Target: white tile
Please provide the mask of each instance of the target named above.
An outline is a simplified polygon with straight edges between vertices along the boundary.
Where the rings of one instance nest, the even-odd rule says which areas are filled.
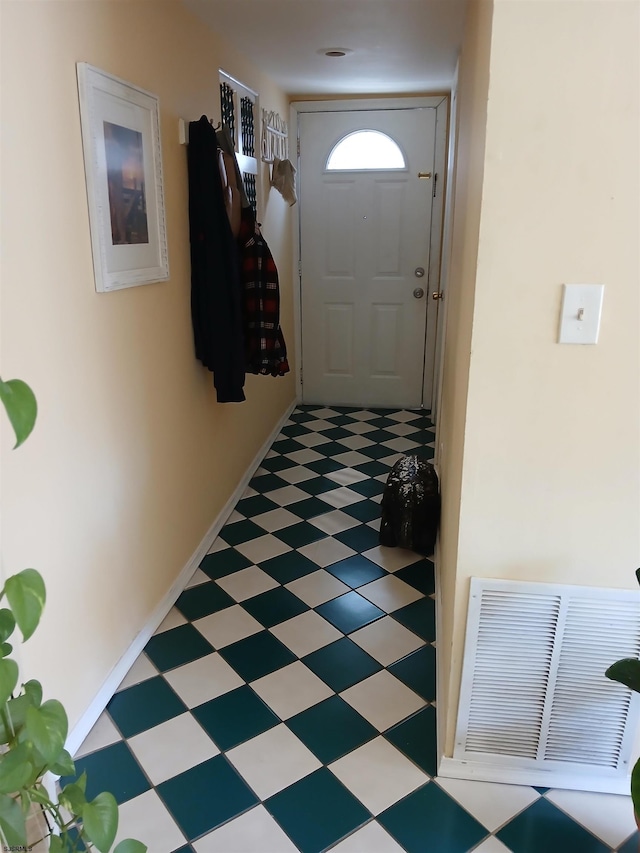
[[[364,556],[371,560],[390,572],[395,572],[422,559],[422,556],[412,551],[400,548],[391,548],[383,546],[376,546],[363,553]]]
[[[333,457],[334,461],[335,461],[342,465],[352,467],[373,461],[371,458],[355,450],[349,450]]]
[[[281,724],[258,736],[228,751],[226,756],[259,797],[263,800],[308,775],[321,767],[321,763],[293,733],[285,725]]]
[[[492,836],[486,839],[478,846],[473,848],[473,853],[511,853],[510,849],[505,846],[500,840]]]
[[[411,440],[404,437],[399,437],[382,443],[382,445],[396,451],[403,452],[403,453],[414,449],[420,446],[417,442]]]
[[[296,436],[295,441],[308,447],[314,447],[328,442],[331,440],[322,433],[312,431],[304,435]]]
[[[287,454],[287,458],[299,464],[305,464],[319,460],[324,458],[323,454],[317,452],[311,449],[301,449]]]
[[[377,461],[389,467],[390,468],[394,466],[396,462],[400,460],[405,455],[404,453],[396,452],[395,453],[390,451],[390,455],[388,456],[379,458]]]
[[[212,554],[229,548],[229,545],[225,542],[220,537],[216,537],[216,538],[209,549],[207,553]]]
[[[532,787],[444,778],[438,777],[436,781],[448,794],[468,811],[484,826],[490,831],[494,831],[510,820],[538,799],[540,795]]]
[[[278,476],[291,484],[303,482],[320,476],[315,472],[301,465],[295,466],[278,472]]]
[[[338,596],[350,591],[349,587],[327,572],[322,569],[288,583],[284,586],[311,607],[315,607]]]
[[[310,610],[270,628],[270,632],[293,652],[297,657],[302,657],[341,638],[343,634],[321,616],[314,611]]]
[[[232,524],[240,521],[245,520],[246,517],[237,511],[237,510],[233,510],[227,520],[226,524]]]
[[[107,712],[105,710],[99,717],[73,758],[77,759],[97,750],[110,745],[121,740],[121,736]]]
[[[362,435],[355,434],[355,435],[344,437],[338,440],[342,444],[349,448],[351,450],[358,450],[364,447],[372,446],[375,442],[374,442]]]
[[[346,487],[341,487],[326,492],[322,494],[322,500],[337,508],[348,506],[365,500],[364,496],[357,493]]]
[[[612,848],[618,847],[636,828],[630,796],[563,790],[551,790],[544,796]]]
[[[301,425],[313,431],[322,431],[337,427],[336,425],[328,421],[320,419],[316,419],[314,420],[308,421]]]
[[[332,535],[359,525],[360,521],[339,510],[335,510],[309,519],[309,523],[326,533]]]
[[[187,584],[186,584],[185,588],[191,588],[210,581],[212,579],[204,573],[199,567],[193,575]]]
[[[221,648],[263,630],[263,626],[239,605],[233,605],[219,612],[211,614],[201,619],[196,620],[192,623],[209,642],[217,649]]]
[[[380,578],[358,588],[358,592],[377,606],[389,613],[394,611],[424,597],[422,593],[400,579],[392,575]]]
[[[276,451],[271,448],[267,453],[264,458],[269,459],[277,457],[281,455]]]
[[[339,413],[329,408],[325,407],[315,410],[309,410],[308,414],[314,417],[322,419],[327,418],[336,417]]]
[[[332,848],[332,853],[403,853],[404,848],[400,847],[388,833],[376,821],[372,821],[361,829],[349,836],[339,844]]]
[[[281,506],[285,506],[289,504],[309,498],[307,493],[293,485],[288,485],[290,486],[281,487],[272,491],[265,493],[265,497]]]
[[[261,804],[194,842],[192,846],[197,853],[255,853],[260,850],[264,853],[298,853],[298,849]]]
[[[398,422],[407,422],[415,420],[421,416],[421,413],[419,413],[403,410],[387,416],[389,419],[394,420]]]
[[[269,532],[274,532],[296,523],[298,523],[301,519],[285,508],[281,507],[253,517],[252,521]]]
[[[184,713],[128,739],[127,743],[153,784],[157,785],[219,754],[219,749],[190,713]]]
[[[138,657],[117,689],[118,691],[140,683],[158,674],[158,670],[156,668],[143,652]]]
[[[300,553],[307,557],[319,566],[324,567],[354,555],[356,552],[338,540],[328,537],[306,545],[298,549]]]
[[[383,670],[344,691],[339,695],[379,730],[383,731],[426,705],[421,698],[386,670]]]
[[[251,687],[263,700],[281,719],[285,720],[333,695],[333,690],[299,660],[252,682]]]
[[[387,431],[394,434],[398,436],[408,436],[416,433],[416,427],[406,423],[399,423],[393,426],[389,426],[385,427]]]
[[[260,493],[251,487],[247,487],[240,498],[243,499],[250,497],[256,496]],[[280,454],[275,454],[278,455]]]
[[[422,785],[429,781],[429,777],[418,768],[396,748],[382,737],[378,737],[327,766],[345,786],[375,815],[380,813]]]
[[[388,616],[386,616],[350,634],[349,637],[370,655],[386,667],[426,644],[423,640],[411,631]]]
[[[266,560],[292,550],[293,549],[281,540],[270,534],[267,534],[237,545],[236,549],[255,564],[259,563]]]
[[[364,410],[360,411],[354,412],[349,413],[349,417],[359,420],[365,421],[374,419],[379,416],[376,413]]]
[[[194,708],[201,704],[243,685],[244,681],[220,655],[216,652],[203,657],[165,673],[164,677],[189,708]]]
[[[142,840],[150,852],[157,853],[171,853],[185,844],[186,840],[168,811],[154,790],[149,790],[144,793],[119,805],[118,829],[114,842],[114,846],[124,839],[131,838]]]
[[[155,634],[161,633],[187,623],[187,619],[183,615],[177,608],[173,607],[172,608],[157,629],[156,628]]]
[[[268,475],[272,473],[269,469],[263,467],[259,467],[254,473],[253,476],[259,476]]]
[[[367,522],[367,526],[368,526],[377,531],[381,530],[380,529],[381,521],[380,517],[369,522]]]
[[[368,479],[368,476],[352,468],[347,467],[325,474],[324,476],[342,486],[346,486]]]
[[[342,425],[342,428],[355,434],[365,434],[372,431],[378,429],[373,425],[364,421],[358,421],[356,422]]]
[[[218,579],[216,583],[236,601],[240,602],[274,588],[279,585],[273,578],[257,566],[252,566]]]

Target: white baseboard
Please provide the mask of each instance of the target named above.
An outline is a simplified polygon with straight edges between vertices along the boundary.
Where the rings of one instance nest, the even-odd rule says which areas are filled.
[[[90,704],[68,735],[66,749],[73,755],[75,754],[105,708],[129,670],[168,613],[206,555],[218,534],[244,492],[249,482],[298,402],[295,399],[286,410],[250,464],[238,485],[212,524],[173,584],[148,619],[132,643],[115,666]]]
[[[494,764],[464,761],[444,756],[440,761],[437,774],[440,777],[476,781],[480,781],[531,786],[541,786],[556,789],[564,789],[629,795],[630,791],[629,777],[609,777],[595,773],[570,773],[498,766]]]

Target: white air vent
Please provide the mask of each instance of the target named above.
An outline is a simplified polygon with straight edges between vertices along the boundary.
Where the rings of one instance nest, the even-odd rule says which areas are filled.
[[[591,789],[627,792],[626,783],[639,703],[637,694],[603,676],[607,667],[621,657],[640,657],[640,593],[628,591],[480,579],[472,579],[454,760],[444,760],[444,775]]]

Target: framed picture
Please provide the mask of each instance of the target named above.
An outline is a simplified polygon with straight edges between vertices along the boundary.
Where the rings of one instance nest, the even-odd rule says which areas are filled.
[[[158,97],[86,63],[78,63],[77,67],[82,135],[96,291],[105,292],[169,279],[168,257],[164,205]]]

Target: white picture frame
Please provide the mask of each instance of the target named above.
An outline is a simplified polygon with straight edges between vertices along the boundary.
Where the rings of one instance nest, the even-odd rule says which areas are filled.
[[[169,279],[168,253],[165,217],[158,99],[155,95],[88,64],[79,61],[77,71],[81,125],[95,283],[97,292],[107,292]]]

